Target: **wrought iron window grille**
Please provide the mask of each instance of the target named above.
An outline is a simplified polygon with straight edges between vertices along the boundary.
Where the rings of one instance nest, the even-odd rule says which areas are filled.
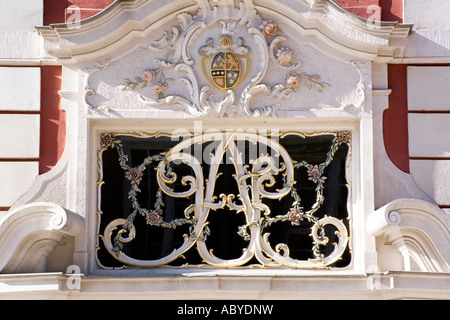
[[[175,137],[165,133],[107,132],[101,134],[98,155],[98,185],[96,261],[101,268],[150,267],[206,267],[232,268],[249,267],[316,268],[347,267],[351,261],[351,249],[349,243],[350,210],[348,204],[350,191],[351,131],[305,133],[299,132],[278,132],[270,136],[251,132],[234,131]]]

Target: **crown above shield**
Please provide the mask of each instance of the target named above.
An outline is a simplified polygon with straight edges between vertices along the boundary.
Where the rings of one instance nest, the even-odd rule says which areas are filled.
[[[230,35],[228,35],[224,34],[223,36],[222,34],[219,40],[220,45],[224,48],[229,48],[232,44],[232,39]]]

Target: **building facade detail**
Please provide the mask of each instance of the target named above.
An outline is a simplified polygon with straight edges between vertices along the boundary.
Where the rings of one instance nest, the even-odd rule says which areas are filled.
[[[57,89],[66,119],[64,152],[54,168],[33,178],[33,184],[0,216],[0,280],[13,288],[19,279],[30,279],[29,297],[41,290],[49,296],[87,298],[103,293],[106,298],[128,293],[134,298],[214,298],[307,298],[448,297],[450,284],[449,223],[448,207],[438,204],[417,185],[412,174],[399,169],[388,157],[384,144],[384,116],[395,107],[390,102],[389,65],[401,63],[418,37],[410,32],[414,26],[395,22],[377,22],[353,15],[330,0],[175,0],[117,0],[99,13],[85,20],[38,27],[35,35],[42,47],[42,58],[26,62],[37,68],[28,74],[40,79],[37,64],[57,65],[62,85]],[[419,138],[411,143],[416,153],[411,172],[419,171],[431,161],[424,151],[420,129],[423,112],[430,119],[436,109],[422,110],[422,101],[408,118]],[[82,287],[73,291],[62,284],[70,275],[68,270],[76,270]],[[434,145],[433,153],[444,167],[448,161],[441,146]],[[408,75],[433,73],[432,68],[407,67]],[[42,111],[17,111],[31,114],[36,126]],[[410,91],[410,100],[422,97],[419,90]],[[21,75],[21,67],[2,72]],[[417,77],[414,89],[423,86],[424,79]],[[448,68],[442,68],[441,79],[446,79]],[[16,158],[3,158],[2,162],[18,162]],[[421,184],[432,190],[422,175]],[[446,131],[444,116],[438,123]]]

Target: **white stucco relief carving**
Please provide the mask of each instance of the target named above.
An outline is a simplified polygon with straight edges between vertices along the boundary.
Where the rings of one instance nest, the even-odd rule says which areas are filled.
[[[294,21],[271,14],[260,14],[251,0],[239,2],[225,0],[212,3],[208,1],[197,1],[198,11],[178,13],[169,31],[162,31],[159,27],[132,50],[117,57],[112,56],[92,63],[83,69],[85,73],[84,99],[86,107],[92,112],[102,114],[109,111],[134,110],[151,110],[163,112],[170,110],[182,111],[189,117],[270,117],[285,116],[285,111],[340,110],[361,112],[364,108],[366,93],[365,74],[369,68],[366,62],[346,58],[314,39],[295,36],[291,31],[298,27]],[[218,84],[211,68],[220,52],[227,57],[235,56],[237,65],[233,73],[225,70],[226,77],[223,85]]]
[[[158,120],[212,117],[219,118],[234,117],[235,127],[246,123],[246,118],[277,116],[284,119],[252,119],[251,127],[272,122],[282,127],[293,118],[298,126],[314,124],[312,130],[318,130],[324,124],[347,129],[350,123],[360,144],[355,144],[354,201],[356,226],[363,225],[366,216],[372,212],[372,142],[381,136],[380,118],[385,97],[372,95],[372,89],[383,90],[384,86],[374,86],[373,63],[381,65],[400,57],[410,27],[396,24],[383,24],[378,28],[368,28],[366,23],[339,10],[333,2],[326,0],[316,0],[312,6],[310,0],[274,2],[261,0],[173,1],[168,3],[154,0],[119,1],[97,16],[81,22],[79,30],[57,25],[40,28],[40,34],[44,37],[47,54],[57,59],[63,66],[63,104],[68,116],[67,147],[63,158],[56,168],[46,175],[40,176],[35,185],[15,206],[42,200],[55,202],[85,217],[89,215],[86,204],[92,209],[95,168],[93,138],[99,130],[111,131],[111,126],[127,127],[130,131],[149,129],[144,126],[167,125]],[[212,74],[214,59],[219,52],[239,60],[238,68],[224,70],[239,70],[239,74],[231,76],[238,84],[215,82]],[[372,247],[368,240],[373,237],[381,243],[385,233],[367,235],[365,230],[354,237],[355,270],[364,270],[366,254]],[[423,239],[422,235],[402,227],[401,232],[408,232],[407,237],[397,238],[405,242],[412,255],[421,249],[409,238]],[[375,153],[379,166],[385,169],[389,160]],[[86,231],[80,238],[81,242],[93,235]],[[389,195],[394,198],[404,190],[400,188]],[[116,122],[108,122],[106,118],[122,118]],[[55,192],[56,185],[65,185]],[[86,262],[80,254],[77,259]],[[405,185],[412,186],[409,179]]]
[[[84,90],[84,96],[85,106],[90,110],[94,109],[95,107],[88,102],[88,98],[93,96],[96,94],[95,90],[91,88],[90,83],[90,78],[94,73],[99,71],[108,67],[110,63],[110,62],[109,58],[105,60],[97,63],[86,70],[88,74],[85,81],[86,83]],[[106,109],[104,108],[105,111],[107,111],[107,107]]]

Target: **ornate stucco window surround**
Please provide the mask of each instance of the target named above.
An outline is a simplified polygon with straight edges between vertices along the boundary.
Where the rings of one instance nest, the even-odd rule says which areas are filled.
[[[39,30],[46,41],[46,53],[58,58],[63,66],[63,104],[68,116],[67,147],[60,166],[67,165],[69,186],[64,206],[86,218],[87,227],[77,248],[77,261],[87,273],[98,272],[114,273],[147,268],[154,273],[161,269],[170,270],[183,266],[182,260],[189,250],[172,254],[172,246],[167,254],[155,258],[151,250],[136,252],[132,244],[141,227],[181,233],[181,247],[196,250],[200,256],[187,263],[188,269],[212,268],[236,272],[274,272],[314,272],[364,274],[369,265],[376,265],[376,249],[373,236],[367,233],[365,224],[369,214],[374,211],[374,179],[373,172],[374,132],[379,132],[380,120],[374,116],[373,104],[386,96],[373,95],[372,67],[402,56],[403,45],[410,27],[393,24],[373,25],[342,11],[331,1],[288,1],[274,5],[264,1],[174,1],[169,4],[158,1],[129,0],[117,2],[100,14],[76,25],[53,25]],[[216,138],[213,155],[249,152],[253,139],[265,146],[271,156],[258,154],[238,167],[237,154],[227,168],[228,173],[211,175],[211,163],[203,167],[195,163],[200,159],[183,152],[184,145],[207,141],[210,128],[222,133],[232,132],[228,138]],[[344,198],[346,213],[338,218],[320,211],[331,197],[324,191],[329,187],[331,167],[340,151],[346,193]],[[219,241],[214,240],[214,221],[207,220],[220,213],[239,217],[232,234],[241,252],[219,253]],[[110,171],[105,165],[115,166],[119,186],[130,206],[118,208],[111,219],[106,219]],[[308,254],[276,238],[279,226],[293,229],[293,233],[303,228],[307,231],[303,244],[309,244]],[[168,218],[170,194],[187,202],[180,214]],[[215,185],[227,176],[233,189],[215,195]],[[301,153],[294,155],[296,149],[308,150],[317,145],[318,159]],[[177,160],[186,161],[183,173],[176,175],[176,168],[168,164]],[[180,127],[187,135],[178,140],[167,139]],[[258,130],[277,131],[274,142]],[[195,132],[194,121],[201,121],[203,129]],[[304,186],[312,195],[302,196]],[[149,203],[139,202],[145,194]],[[152,149],[159,144],[165,147],[160,150]],[[277,208],[278,201],[285,203]]]
[[[331,270],[347,272],[354,269],[353,244],[353,213],[358,204],[353,203],[353,195],[358,194],[352,182],[356,173],[353,164],[355,157],[352,145],[359,139],[354,127],[341,125],[339,130],[324,130],[311,124],[301,126],[305,131],[298,131],[299,122],[285,121],[279,129],[280,120],[261,122],[257,129],[238,124],[234,121],[206,121],[206,131],[199,120],[192,121],[193,129],[189,130],[185,123],[174,120],[172,126],[180,124],[184,127],[151,131],[136,131],[134,127],[111,131],[112,127],[103,125],[95,126],[96,165],[90,169],[98,175],[95,185],[97,190],[95,202],[97,218],[95,252],[97,267],[106,270],[142,268],[176,270],[234,269],[238,273],[262,268],[292,270]]]

